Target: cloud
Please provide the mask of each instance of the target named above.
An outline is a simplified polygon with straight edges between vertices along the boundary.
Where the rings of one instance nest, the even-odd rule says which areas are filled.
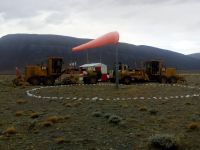
[[[120,41],[132,43],[138,45],[145,45],[156,46],[162,48],[174,50],[178,52],[185,53],[200,52],[199,39],[200,30],[199,26],[200,22],[198,15],[200,12],[200,2],[197,0],[143,0],[100,0],[102,1],[94,0],[47,0],[43,1],[39,0],[20,0],[16,1],[10,0],[0,0],[0,36],[10,33],[30,33],[53,34],[59,34],[71,36],[75,36],[85,38],[95,38],[102,34],[110,31],[117,30],[120,32]]]

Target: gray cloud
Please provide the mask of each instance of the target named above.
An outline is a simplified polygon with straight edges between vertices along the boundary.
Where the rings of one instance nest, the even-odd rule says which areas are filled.
[[[19,0],[15,1],[11,0],[0,0],[0,36],[10,33],[17,33],[21,32],[34,33],[41,33],[62,34],[81,37],[94,38],[103,33],[114,30],[118,30],[121,34],[120,40],[123,42],[129,42],[135,44],[143,44],[175,50],[183,53],[198,52],[200,51],[199,37],[200,31],[199,27],[200,19],[198,15],[200,12],[200,2],[197,0],[128,0],[83,0],[47,0],[43,1],[39,0]]]

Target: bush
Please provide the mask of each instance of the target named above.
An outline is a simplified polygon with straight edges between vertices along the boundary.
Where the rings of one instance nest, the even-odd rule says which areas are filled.
[[[39,117],[40,116],[36,113],[34,112],[30,114],[30,117],[34,119]]]
[[[17,116],[22,116],[24,113],[24,111],[18,111],[14,114]]]
[[[42,124],[43,127],[49,127],[53,125],[53,123],[49,121],[44,121]]]
[[[14,127],[10,127],[6,129],[5,134],[11,135],[12,134],[16,134],[17,132],[15,128]]]
[[[59,137],[55,139],[55,140],[57,144],[61,144],[65,142],[65,138],[63,137]]]
[[[139,108],[139,111],[147,111],[147,108],[146,107],[143,107]]]
[[[194,130],[199,128],[199,123],[195,122],[190,123],[187,127],[189,129]]]
[[[104,118],[108,118],[107,119],[112,115],[109,113],[105,113],[104,116]]]
[[[15,102],[18,104],[23,104],[27,103],[27,100],[20,99]]]
[[[156,115],[158,112],[158,110],[152,109],[148,111],[150,112],[149,113],[152,115]]]
[[[47,118],[47,121],[54,123],[55,123],[59,122],[60,118],[61,117],[55,116],[51,116]]]
[[[103,114],[99,111],[95,111],[97,112],[93,112],[92,115],[92,116],[97,117],[101,117],[102,115]]]
[[[178,142],[179,140],[174,135],[164,134],[156,134],[154,135],[149,138],[150,142],[151,145],[155,147],[163,148],[164,149],[174,149],[178,147]]]
[[[121,122],[122,118],[118,116],[114,115],[110,116],[108,120],[110,122],[108,123],[119,124]]]

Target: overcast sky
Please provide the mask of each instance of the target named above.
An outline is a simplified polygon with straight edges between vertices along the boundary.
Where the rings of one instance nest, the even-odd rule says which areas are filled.
[[[95,38],[111,31],[118,31],[120,34],[120,41],[137,45],[148,45],[171,50],[185,54],[200,52],[200,0],[0,0],[0,37],[1,37],[7,34],[18,33],[56,34],[84,38]]]

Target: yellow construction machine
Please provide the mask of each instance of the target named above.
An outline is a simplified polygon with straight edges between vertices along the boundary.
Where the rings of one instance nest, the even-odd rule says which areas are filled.
[[[48,85],[52,85],[54,84],[56,79],[60,77],[65,71],[65,69],[63,72],[62,68],[63,62],[63,58],[61,57],[48,57],[47,65],[29,65],[25,66],[25,74],[23,78],[21,75],[17,75],[17,78],[13,80],[13,83],[16,85],[20,85],[24,83],[22,82],[27,82],[33,85],[41,85],[39,84]]]
[[[129,84],[134,81],[154,81],[162,83],[176,83],[180,81],[185,83],[185,79],[177,74],[175,68],[168,68],[164,67],[163,62],[159,60],[150,60],[152,61],[147,61],[144,63],[144,67],[140,69],[130,69],[127,65],[123,64],[119,64],[119,79],[120,83],[127,84]],[[111,81],[115,82],[115,74],[114,71],[112,75]]]
[[[148,76],[150,81],[157,81],[161,83],[170,83],[185,82],[186,80],[181,76],[177,74],[176,68],[172,67],[168,68],[163,66],[163,61],[157,60],[150,60],[152,61],[148,61],[144,63],[145,72]]]

